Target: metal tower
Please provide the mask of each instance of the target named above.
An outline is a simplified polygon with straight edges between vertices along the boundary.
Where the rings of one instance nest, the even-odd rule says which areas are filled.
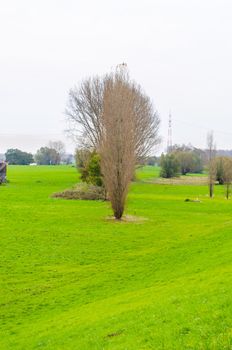
[[[172,149],[172,119],[171,112],[169,113],[168,128],[168,133],[167,148],[167,153],[169,153]]]

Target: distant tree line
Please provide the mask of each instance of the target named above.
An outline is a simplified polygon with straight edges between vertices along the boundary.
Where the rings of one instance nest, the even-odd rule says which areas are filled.
[[[24,152],[18,149],[8,149],[6,153],[5,154],[5,159],[9,164],[16,165],[27,165],[33,162],[34,160],[33,155],[30,153]]]
[[[34,156],[32,153],[25,152],[18,149],[8,149],[3,157],[7,163],[13,165],[28,165],[34,163],[34,162],[39,165],[50,165],[67,164],[71,164],[73,161],[73,155],[65,153],[65,147],[63,141],[50,141],[48,145],[40,148]]]
[[[161,168],[160,176],[164,178],[170,178],[191,173],[202,173],[204,169],[208,175],[209,197],[212,198],[214,194],[214,188],[215,184],[224,185],[225,187],[225,195],[228,200],[230,195],[232,183],[232,151],[222,150],[217,151],[213,134],[211,131],[207,136],[207,148],[203,150],[195,148],[190,145],[181,145],[183,146],[174,145],[170,151],[166,154],[162,154],[159,160],[159,164]]]

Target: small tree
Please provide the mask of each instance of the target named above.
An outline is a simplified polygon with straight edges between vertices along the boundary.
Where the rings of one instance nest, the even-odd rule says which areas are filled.
[[[216,157],[214,160],[215,172],[215,176],[216,182],[217,180],[219,184],[222,185],[224,184],[224,158],[226,157]]]
[[[175,177],[179,174],[180,168],[178,160],[174,154],[170,153],[165,155],[163,153],[161,156],[160,163],[161,169],[160,176],[164,178],[170,178]]]
[[[207,142],[208,160],[208,175],[209,193],[211,199],[213,197],[214,185],[215,181],[216,173],[215,161],[214,161],[216,154],[216,148],[214,140],[213,132],[209,132],[207,136]]]

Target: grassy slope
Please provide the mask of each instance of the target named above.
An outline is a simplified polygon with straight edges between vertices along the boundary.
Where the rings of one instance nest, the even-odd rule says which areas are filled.
[[[60,350],[111,349],[163,349],[167,350],[190,349],[232,349],[232,276],[231,272],[232,202],[225,200],[221,187],[217,187],[217,197],[211,201],[206,197],[207,189],[203,186],[172,186],[148,184],[141,182],[132,184],[128,204],[128,213],[148,218],[142,223],[115,223],[104,219],[110,212],[109,203],[80,201],[68,201],[50,198],[51,193],[72,186],[77,177],[74,167],[10,167],[9,172],[10,185],[0,187],[1,218],[0,222],[1,240],[0,266],[1,276],[0,300],[1,306],[1,326],[0,349],[52,349]],[[140,180],[152,177],[154,169],[149,167],[139,173]],[[191,198],[200,197],[201,203],[184,203],[186,197]]]

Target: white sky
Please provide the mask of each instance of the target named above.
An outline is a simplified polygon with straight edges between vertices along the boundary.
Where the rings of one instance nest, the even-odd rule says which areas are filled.
[[[196,146],[204,147],[207,131],[214,129],[218,148],[232,148],[232,113],[231,109],[232,91],[232,0],[99,0],[10,0],[0,2],[0,154],[10,147],[15,147],[34,152],[37,148],[46,144],[48,140],[64,139],[69,151],[75,147],[66,141],[63,131],[66,127],[64,113],[68,90],[88,75],[106,73],[121,62],[127,62],[132,78],[140,83],[153,100],[162,120],[161,133],[166,144],[168,113],[171,108],[173,119],[173,143],[191,143]]]

